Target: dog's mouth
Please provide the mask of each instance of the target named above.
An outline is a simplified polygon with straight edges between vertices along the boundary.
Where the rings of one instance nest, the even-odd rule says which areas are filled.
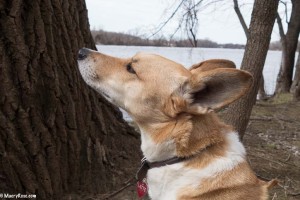
[[[99,84],[98,84],[100,80],[99,76],[95,73],[87,63],[78,63],[79,69],[83,79],[88,85],[99,93],[105,98],[109,101],[112,102],[113,100],[109,94],[105,91],[103,91],[103,87],[99,87]]]
[[[114,104],[114,100],[112,99],[110,95],[109,95],[105,92],[101,90],[97,89],[99,90],[96,89],[105,99],[109,101],[109,102]]]
[[[107,98],[111,99],[111,98],[107,93],[103,92],[101,92],[102,95]]]

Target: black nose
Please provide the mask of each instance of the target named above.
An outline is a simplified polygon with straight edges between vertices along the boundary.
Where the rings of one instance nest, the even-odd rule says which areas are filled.
[[[85,48],[83,48],[79,50],[78,54],[78,58],[76,59],[81,60],[82,60],[86,58],[91,51],[92,50]]]

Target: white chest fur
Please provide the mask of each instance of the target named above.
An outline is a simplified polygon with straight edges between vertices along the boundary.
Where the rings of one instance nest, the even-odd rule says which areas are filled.
[[[148,161],[153,162],[165,160],[176,156],[176,148],[174,143],[172,140],[162,143],[158,144],[152,141],[152,139],[148,134],[141,131],[141,139],[142,141],[141,148],[144,155],[147,159]]]
[[[197,188],[201,187],[201,180],[206,179],[204,178],[212,177],[221,172],[227,171],[232,169],[240,163],[245,161],[245,150],[243,146],[239,140],[236,133],[229,133],[226,137],[228,143],[228,147],[225,156],[217,159],[204,168],[198,169],[193,169],[185,167],[183,163],[179,163],[166,166],[158,168],[154,168],[148,171],[147,180],[149,188],[149,194],[152,200],[176,200],[178,191],[182,188],[188,187],[197,189]],[[159,154],[159,149],[161,148],[155,146],[157,151],[148,150],[150,147],[150,145],[144,145],[143,151],[146,157],[149,152],[153,153],[148,155],[155,155],[154,161],[157,159],[162,160],[166,158],[157,158],[156,156],[163,155],[163,157],[167,156],[166,153]],[[168,156],[167,158],[173,157],[172,156]]]

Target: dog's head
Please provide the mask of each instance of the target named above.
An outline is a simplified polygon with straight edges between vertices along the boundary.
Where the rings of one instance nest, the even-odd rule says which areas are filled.
[[[86,83],[100,93],[111,102],[127,111],[135,121],[139,122],[158,123],[166,122],[174,118],[181,113],[189,113],[193,115],[204,114],[213,110],[222,108],[245,94],[252,84],[252,76],[247,72],[231,68],[234,64],[230,61],[218,60],[212,60],[198,64],[192,66],[190,70],[175,62],[160,56],[152,54],[138,53],[131,58],[125,59],[117,58],[106,55],[84,48],[79,51],[78,59],[79,67],[82,76]]]

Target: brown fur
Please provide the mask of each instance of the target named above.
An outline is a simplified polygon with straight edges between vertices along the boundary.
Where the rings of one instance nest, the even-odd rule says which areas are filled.
[[[268,184],[260,181],[249,167],[248,163],[245,162],[240,164],[232,170],[219,174],[215,177],[209,178],[203,181],[202,180],[201,188],[194,190],[188,188],[184,188],[181,192],[180,200],[194,200],[198,199],[205,200],[252,200],[256,199],[259,200],[263,200],[267,199],[267,194]]]
[[[197,70],[197,73],[211,70],[219,68],[236,68],[235,64],[232,61],[223,59],[210,59],[197,64],[192,65],[190,69],[190,71],[195,73]]]

